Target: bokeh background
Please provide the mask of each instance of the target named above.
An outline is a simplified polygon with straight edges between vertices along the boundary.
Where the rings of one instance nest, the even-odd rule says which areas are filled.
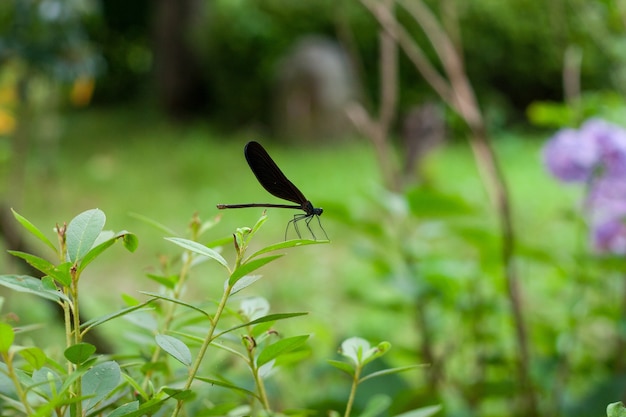
[[[364,385],[357,404],[361,407],[377,392],[392,398],[391,414],[439,403],[447,416],[601,416],[608,403],[624,398],[626,386],[624,314],[626,309],[624,252],[605,253],[594,248],[581,208],[586,187],[555,181],[542,162],[541,148],[559,128],[576,127],[591,117],[623,124],[626,87],[626,3],[620,0],[398,0],[245,0],[3,0],[0,4],[0,247],[50,255],[19,228],[8,208],[16,210],[54,238],[53,227],[92,207],[107,214],[107,229],[133,231],[140,240],[136,254],[111,249],[81,281],[90,301],[82,307],[92,317],[122,306],[121,295],[153,290],[157,284],[145,277],[166,255],[177,253],[161,232],[140,219],[147,216],[186,237],[192,216],[220,220],[203,238],[207,242],[230,236],[237,227],[253,226],[263,209],[217,211],[216,203],[279,202],[258,185],[242,154],[248,140],[261,141],[288,177],[325,213],[320,217],[331,243],[295,249],[263,271],[265,277],[249,291],[269,299],[273,311],[310,311],[310,315],[280,328],[285,334],[312,333],[312,357],[277,380],[274,394],[282,408],[340,409],[349,388],[346,380],[325,363],[345,337],[361,336],[375,343],[385,339],[394,346],[385,366],[429,363],[423,370]],[[5,291],[3,313],[16,313],[22,321],[50,323],[31,337],[52,349],[63,340],[53,310],[28,297]],[[197,270],[186,297],[192,303],[218,298],[224,280],[217,267],[206,265]],[[292,212],[273,208],[255,243],[258,247],[282,240]],[[117,351],[130,348],[116,324],[104,325],[101,336]],[[4,254],[0,259],[2,273],[24,273],[23,265]],[[228,244],[222,254],[234,256]]]

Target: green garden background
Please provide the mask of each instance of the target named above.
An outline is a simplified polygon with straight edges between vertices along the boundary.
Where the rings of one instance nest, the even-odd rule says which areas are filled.
[[[600,120],[620,135],[626,114],[626,3],[619,0],[321,0],[299,1],[277,0],[3,0],[0,4],[0,218],[1,320],[15,331],[14,343],[1,343],[0,416],[75,415],[82,400],[82,415],[171,415],[204,416],[214,415],[513,416],[604,416],[608,405],[626,398],[626,226],[606,245],[599,244],[589,203],[593,181],[566,182],[551,169],[546,146],[560,132],[584,132],[585,122]],[[307,334],[307,341],[278,359],[262,390],[236,354],[211,344],[199,368],[212,380],[196,380],[188,391],[181,389],[189,367],[153,337],[161,333],[184,342],[195,358],[206,326],[189,306],[200,306],[213,315],[229,276],[215,259],[187,264],[192,252],[163,238],[175,236],[203,244],[234,265],[247,235],[265,209],[217,210],[216,204],[283,203],[260,187],[242,153],[249,140],[261,143],[286,175],[324,214],[319,218],[330,241],[277,249],[281,256],[254,272],[263,277],[232,297],[226,307],[231,321],[241,317],[241,300],[263,297],[272,313],[307,312],[257,331],[250,327],[234,330],[223,344],[256,355],[251,340],[279,340]],[[47,248],[20,219],[25,218],[56,246],[60,229],[81,213],[98,207],[106,216],[106,230],[131,232],[139,244],[132,253],[116,243],[80,273],[81,319],[85,321],[153,301],[96,327],[84,341],[97,348],[90,358],[65,365],[64,352],[73,343],[59,304],[8,283],[9,278],[51,276],[58,293],[68,291],[54,274],[7,252],[30,253],[57,265],[73,258]],[[352,378],[327,360],[340,360],[339,345],[356,336],[375,346],[388,341],[391,350],[365,367],[364,373],[421,365],[364,381],[351,393]],[[95,402],[72,389],[70,374],[81,375],[106,360],[121,365],[119,380]],[[285,240],[285,227],[296,211],[273,208],[245,246],[249,254]],[[58,397],[34,376],[58,363]],[[10,353],[37,346],[47,358],[38,364]],[[626,205],[626,188],[614,187],[616,203]],[[11,376],[11,362],[17,368],[23,397]],[[314,238],[301,221],[301,239]],[[311,221],[316,238],[323,236],[315,219]],[[594,166],[594,179],[610,169]],[[291,227],[286,241],[299,238]],[[177,324],[168,328],[168,310]]]

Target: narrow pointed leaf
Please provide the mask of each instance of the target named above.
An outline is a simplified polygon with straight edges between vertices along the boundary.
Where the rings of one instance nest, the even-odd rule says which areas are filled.
[[[234,285],[231,291],[231,296],[251,285],[262,277],[261,275],[245,275],[245,276],[238,280]],[[224,286],[228,285],[228,281],[226,281]]]
[[[428,406],[413,410],[396,415],[395,417],[428,417],[433,416],[444,408],[440,405],[434,405],[432,406]],[[610,415],[609,415],[609,417],[615,417]],[[626,414],[623,415],[626,416]]]
[[[365,376],[360,379],[360,382],[366,381],[366,380],[377,377],[387,375],[394,374],[417,369],[427,367],[427,365],[412,365],[410,366],[398,367],[394,368],[386,369],[380,371],[374,372]]]
[[[264,348],[259,355],[257,359],[257,366],[261,366],[285,353],[292,351],[303,345],[309,337],[309,335],[301,335],[280,340]]]
[[[52,242],[35,226],[28,220],[16,212],[15,210],[11,209],[12,212],[17,221],[27,230],[45,244],[50,247],[56,254],[57,250]]]
[[[43,298],[57,302],[61,300],[68,301],[70,300],[61,292],[47,289],[43,284],[41,280],[33,277],[22,275],[0,275],[0,285],[16,291],[33,294]]]
[[[139,401],[133,401],[131,402],[123,405],[113,410],[107,417],[121,417],[125,416],[130,412],[137,411],[139,407]]]
[[[69,275],[69,268],[71,263],[67,262],[56,266],[47,260],[34,255],[18,251],[7,251],[11,254],[26,261],[29,265],[46,275],[50,276],[64,285],[69,287],[71,279]]]
[[[328,363],[336,368],[341,370],[347,373],[348,375],[353,376],[354,374],[354,366],[349,363],[341,361],[333,360],[327,360]]]
[[[69,261],[76,262],[82,259],[89,251],[102,231],[106,220],[105,214],[100,209],[91,209],[80,214],[70,221],[66,233],[66,240],[68,256]]]
[[[239,279],[253,271],[260,268],[270,262],[284,255],[274,255],[249,261],[243,264],[238,268],[233,271],[228,281],[231,286],[235,284]]]
[[[196,376],[194,379],[209,383],[210,384],[215,385],[237,391],[241,392],[247,395],[255,398],[260,399],[260,397],[256,393],[228,382],[211,378]]]
[[[113,319],[123,316],[140,309],[144,307],[155,300],[152,299],[145,302],[129,307],[123,309],[103,316],[92,319],[81,324],[80,328],[83,335],[90,330],[95,327]]]
[[[281,242],[265,247],[250,255],[248,259],[251,259],[260,255],[266,253],[273,251],[278,250],[300,246],[316,244],[324,243],[328,243],[330,241],[320,240],[313,240],[298,239],[294,240],[290,240]]]
[[[191,304],[185,302],[181,300],[166,296],[157,293],[144,291],[140,291],[140,293],[147,295],[156,299],[161,299],[181,305],[196,311],[200,313],[205,316],[210,317],[208,313],[197,307]]]
[[[283,320],[288,318],[301,316],[309,314],[305,312],[300,312],[298,313],[287,313],[271,314],[240,325],[235,326],[224,331],[218,334],[215,338],[220,335],[233,331],[237,329],[262,323],[273,321]]]
[[[167,240],[194,253],[211,258],[219,262],[223,266],[228,269],[228,265],[226,260],[216,251],[205,246],[197,242],[181,238],[172,237],[168,238],[164,238]]]
[[[136,213],[129,213],[130,216],[135,218],[161,231],[165,234],[175,236],[177,233],[168,227],[150,218],[140,214]]]

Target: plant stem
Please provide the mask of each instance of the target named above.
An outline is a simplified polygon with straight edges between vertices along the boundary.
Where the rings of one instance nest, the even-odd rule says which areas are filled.
[[[361,365],[357,364],[355,368],[355,372],[353,376],[353,380],[350,393],[346,407],[345,414],[344,412],[344,417],[349,417],[351,412],[356,395],[356,390],[359,382],[361,370]]]
[[[178,282],[172,293],[173,298],[178,299],[186,282],[193,258],[189,252],[187,257],[181,268]],[[165,333],[169,328],[174,318],[177,304],[173,303],[169,303],[167,312],[162,326],[160,332]],[[157,344],[150,360],[150,363],[153,364],[157,362],[161,353],[161,349]],[[142,387],[145,391],[147,388],[153,371],[149,369],[146,373]]]
[[[188,390],[191,386],[209,346],[213,340],[213,334],[225,307],[233,287],[229,284],[224,292],[216,311],[208,332],[192,366],[189,371],[189,375],[183,389]],[[182,408],[184,401],[179,399],[172,414],[172,417],[176,417]]]
[[[72,303],[72,309],[71,313],[72,323],[71,330],[73,334],[73,342],[70,337],[71,345],[77,344],[81,342],[80,322],[79,301],[79,289],[78,291],[79,274],[76,269],[76,265],[74,265],[70,272],[72,280],[70,287],[70,292]],[[77,398],[82,397],[82,378],[78,377],[74,384],[74,393]],[[82,400],[76,402],[75,407],[77,417],[78,416],[82,416]],[[74,372],[78,366],[78,365],[69,364]]]
[[[23,389],[18,377],[13,366],[13,355],[9,353],[7,354],[3,353],[2,356],[7,368],[7,372],[15,387],[17,395],[24,407],[27,415],[32,415],[32,410],[28,401],[27,396]]]
[[[259,375],[259,369],[256,365],[253,353],[255,349],[248,349],[248,360],[252,369],[254,379],[258,389],[260,400],[263,406],[266,411],[270,411],[270,407],[269,402],[267,395],[262,378]]]

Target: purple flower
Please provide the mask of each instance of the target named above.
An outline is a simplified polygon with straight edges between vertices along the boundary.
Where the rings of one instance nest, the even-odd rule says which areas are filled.
[[[595,167],[599,160],[599,150],[596,142],[579,131],[572,129],[562,129],[553,136],[545,145],[543,151],[543,156],[545,164],[550,172],[557,178],[565,182],[584,182],[589,180],[592,176]]]
[[[586,206],[589,214],[592,218],[594,222],[602,222],[626,219],[626,177],[617,178],[611,177],[604,177],[592,182],[586,201]]]
[[[592,236],[594,247],[601,252],[606,252],[618,255],[626,255],[626,222],[622,220],[612,220],[596,225],[593,229],[593,236]]]
[[[621,127],[599,119],[590,119],[582,125],[579,131],[584,138],[595,143],[598,150],[598,161],[602,169],[602,175],[608,177],[621,177],[626,176],[626,130]]]
[[[565,182],[585,182],[589,188],[585,203],[586,213],[591,229],[591,240],[597,251],[626,255],[626,129],[599,119],[589,119],[578,130],[570,129],[563,129],[556,133],[546,144],[543,150],[544,161],[549,171],[557,178]]]

